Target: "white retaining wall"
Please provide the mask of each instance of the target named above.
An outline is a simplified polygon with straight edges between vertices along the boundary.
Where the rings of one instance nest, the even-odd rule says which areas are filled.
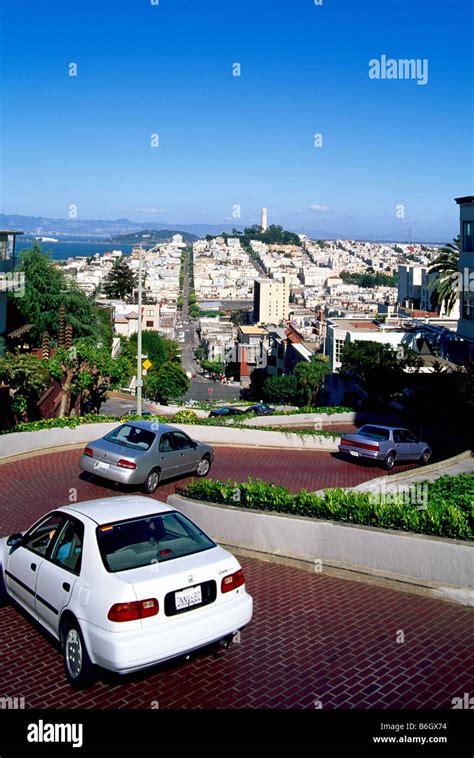
[[[339,439],[307,435],[302,437],[295,433],[262,431],[193,425],[175,424],[176,428],[182,429],[194,439],[212,444],[227,444],[248,447],[261,446],[265,447],[336,451]],[[67,428],[58,428],[28,432],[16,432],[0,435],[0,459],[26,453],[39,451],[50,452],[55,448],[86,443],[104,436],[121,422],[112,422],[81,425],[73,429]]]
[[[434,583],[439,594],[467,605],[474,605],[474,544],[466,542],[391,530],[345,524],[309,518],[254,511],[230,506],[214,505],[173,495],[168,498],[169,504],[186,514],[218,542],[312,562],[321,560],[323,572],[325,561],[334,565],[389,578]]]

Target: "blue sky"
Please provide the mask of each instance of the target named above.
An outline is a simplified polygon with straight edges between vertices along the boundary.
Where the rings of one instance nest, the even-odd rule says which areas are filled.
[[[1,110],[2,212],[67,218],[70,204],[75,204],[80,218],[125,218],[156,223],[257,223],[261,206],[268,207],[269,221],[295,230],[317,230],[327,234],[407,237],[409,226],[414,239],[448,239],[457,232],[457,207],[452,198],[473,193],[472,12],[469,0],[325,0],[317,7],[312,0],[160,0],[157,6],[149,0],[2,0],[1,65]],[[428,59],[428,83],[420,86],[415,79],[369,79],[370,59]],[[234,62],[241,64],[241,77],[231,75]],[[69,77],[69,63],[77,63],[77,77]],[[149,145],[153,133],[159,133],[159,148]],[[322,134],[323,147],[314,147],[315,133]],[[241,218],[232,216],[239,205]]]

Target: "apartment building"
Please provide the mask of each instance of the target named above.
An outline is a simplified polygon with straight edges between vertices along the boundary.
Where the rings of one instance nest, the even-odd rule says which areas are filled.
[[[436,312],[434,302],[434,285],[437,275],[430,272],[428,266],[406,265],[398,265],[398,300],[401,306],[416,310],[431,312]],[[440,315],[448,315],[453,318],[459,318],[460,312],[459,300],[448,314],[443,306],[439,309]]]
[[[273,279],[257,279],[254,283],[254,322],[264,324],[277,324],[288,317],[289,293],[289,288],[287,279],[284,276],[281,282]]]
[[[458,322],[457,335],[466,342],[465,357],[474,360],[474,196],[458,197],[456,201],[460,208],[460,228],[461,250],[459,261],[460,301],[460,317]]]

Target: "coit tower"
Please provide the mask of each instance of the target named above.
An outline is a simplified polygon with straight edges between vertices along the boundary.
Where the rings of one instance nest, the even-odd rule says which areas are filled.
[[[261,228],[265,231],[266,231],[268,227],[267,214],[267,209],[262,207],[261,212]]]

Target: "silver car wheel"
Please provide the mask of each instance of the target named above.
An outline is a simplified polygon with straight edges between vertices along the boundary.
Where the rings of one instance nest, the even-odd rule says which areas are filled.
[[[147,482],[147,489],[151,492],[153,492],[157,487],[159,483],[159,477],[160,479],[158,472],[154,471],[149,475]]]
[[[210,463],[208,458],[202,458],[198,465],[197,470],[198,475],[201,476],[205,476],[208,472],[210,468]]]
[[[74,628],[70,628],[67,634],[65,644],[65,658],[67,667],[71,677],[75,679],[80,675],[82,667],[82,645],[80,637],[76,629]]]

